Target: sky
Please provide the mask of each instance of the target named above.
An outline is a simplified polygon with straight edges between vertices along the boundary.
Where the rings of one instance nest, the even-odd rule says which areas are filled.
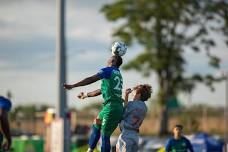
[[[13,95],[12,100],[14,105],[25,104],[44,104],[55,105],[57,100],[57,83],[55,45],[57,28],[56,23],[56,3],[54,0],[50,1],[42,0],[1,0],[0,3],[0,95],[5,96],[9,89]],[[111,23],[106,20],[104,16],[99,10],[104,4],[112,2],[112,0],[101,0],[97,1],[85,0],[66,0],[66,36],[67,62],[67,82],[74,83],[86,77],[94,74],[98,72],[100,68],[105,67],[107,59],[111,54],[110,49],[111,44],[114,40],[111,35],[114,28],[117,23]],[[221,70],[215,70],[207,66],[208,59],[204,53],[195,54],[190,51],[186,51],[185,56],[188,62],[185,69],[189,73],[199,72],[204,74],[209,73],[220,75],[222,71],[228,71],[228,57],[227,46],[221,42],[222,36],[217,35],[218,45],[213,51],[221,58]],[[196,104],[203,103],[218,106],[223,106],[225,102],[225,82],[215,84],[216,91],[214,92],[202,85],[197,85],[191,96],[191,104]],[[131,87],[137,84],[144,83],[148,83],[152,84],[154,92],[152,97],[155,98],[157,93],[158,87],[155,74],[152,74],[149,78],[145,78],[135,71],[123,71],[124,84],[124,88]],[[101,100],[100,97],[83,101],[78,100],[75,96],[82,91],[91,91],[100,87],[100,81],[90,86],[73,89],[67,93],[69,107],[81,108],[96,100]],[[141,47],[135,44],[128,48],[128,52],[124,57],[124,62],[131,60],[140,53]],[[189,95],[185,94],[181,94],[178,99],[184,104],[189,104]]]

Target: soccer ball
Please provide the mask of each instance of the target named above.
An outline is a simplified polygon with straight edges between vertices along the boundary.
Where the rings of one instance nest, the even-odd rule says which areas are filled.
[[[113,55],[123,56],[126,52],[127,50],[127,45],[125,43],[121,42],[115,42],[112,44],[111,51]]]

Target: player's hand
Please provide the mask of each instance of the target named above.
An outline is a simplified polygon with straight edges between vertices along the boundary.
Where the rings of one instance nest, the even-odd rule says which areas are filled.
[[[84,99],[88,96],[83,93],[85,92],[81,92],[77,97],[80,99]]]
[[[133,89],[129,88],[125,90],[125,94],[128,95],[133,91],[131,90]]]
[[[63,85],[64,89],[70,90],[75,87],[73,85],[69,85],[64,83]]]

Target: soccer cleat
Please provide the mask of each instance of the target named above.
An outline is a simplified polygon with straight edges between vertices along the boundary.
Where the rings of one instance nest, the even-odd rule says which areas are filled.
[[[87,152],[93,152],[93,150],[89,148],[88,148]]]

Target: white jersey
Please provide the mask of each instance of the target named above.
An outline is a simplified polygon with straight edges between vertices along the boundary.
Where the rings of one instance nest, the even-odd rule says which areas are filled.
[[[122,131],[125,130],[133,130],[138,131],[146,115],[147,111],[147,107],[145,103],[146,102],[140,101],[129,101],[125,108],[124,115],[123,114],[123,119],[120,124],[120,128]]]
[[[119,152],[138,152],[139,146],[138,148],[139,137],[138,135],[139,129],[145,117],[147,112],[147,108],[145,103],[142,101],[130,101],[125,108],[123,119],[120,124],[121,133],[118,139],[116,147]]]

